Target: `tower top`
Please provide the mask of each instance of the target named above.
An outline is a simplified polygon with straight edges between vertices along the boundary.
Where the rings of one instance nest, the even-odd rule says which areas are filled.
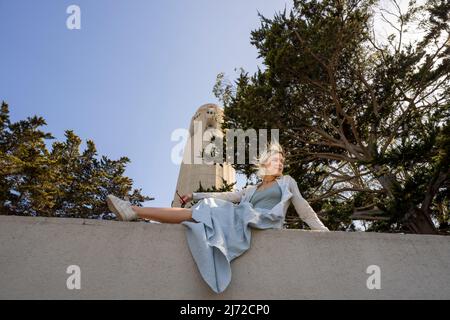
[[[217,105],[213,103],[208,103],[201,105],[197,110],[197,112],[203,111],[207,111],[209,109],[213,109],[218,112],[222,114],[223,114],[223,109]]]
[[[207,103],[200,106],[194,114],[191,119],[189,131],[192,137],[194,133],[194,121],[200,121],[202,124],[202,133],[210,129],[220,129],[221,123],[223,122],[224,112],[222,108],[215,104],[211,103]]]

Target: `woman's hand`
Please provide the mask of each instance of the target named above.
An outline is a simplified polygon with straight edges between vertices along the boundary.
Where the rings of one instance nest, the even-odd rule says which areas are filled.
[[[186,203],[193,200],[193,197],[192,193],[188,193],[188,194],[181,196],[181,199]]]

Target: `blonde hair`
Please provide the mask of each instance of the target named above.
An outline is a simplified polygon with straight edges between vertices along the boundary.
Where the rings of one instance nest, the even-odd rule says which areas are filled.
[[[257,170],[256,175],[261,178],[266,175],[266,170],[264,166],[268,161],[270,157],[274,155],[279,153],[281,154],[283,158],[285,158],[285,154],[281,145],[277,142],[274,142],[270,143],[266,150],[261,153],[259,157],[256,158],[256,162],[255,166]]]

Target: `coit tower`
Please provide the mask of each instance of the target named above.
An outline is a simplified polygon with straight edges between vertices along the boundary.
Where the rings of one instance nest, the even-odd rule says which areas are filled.
[[[193,192],[199,189],[200,182],[203,188],[208,188],[215,187],[219,189],[223,186],[223,182],[222,178],[229,184],[236,182],[235,169],[221,157],[221,161],[214,162],[212,160],[214,145],[213,141],[217,142],[224,138],[221,129],[221,125],[223,121],[223,111],[218,105],[208,103],[200,106],[191,119],[189,130],[189,134],[187,138],[174,195],[172,203],[172,207],[181,207],[181,202],[176,191],[181,195]],[[204,155],[212,155],[209,158]],[[220,140],[215,140],[219,136]]]

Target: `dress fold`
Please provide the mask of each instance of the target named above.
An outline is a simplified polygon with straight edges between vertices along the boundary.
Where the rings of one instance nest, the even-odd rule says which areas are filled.
[[[192,218],[198,222],[188,221],[181,222],[186,228],[187,243],[202,277],[215,293],[221,293],[227,288],[231,281],[231,261],[238,257],[250,248],[251,240],[251,228],[265,229],[282,227],[284,217],[270,214],[271,209],[259,208],[254,208],[251,202],[243,202],[237,204],[221,199],[209,197],[201,200],[192,207]]]

